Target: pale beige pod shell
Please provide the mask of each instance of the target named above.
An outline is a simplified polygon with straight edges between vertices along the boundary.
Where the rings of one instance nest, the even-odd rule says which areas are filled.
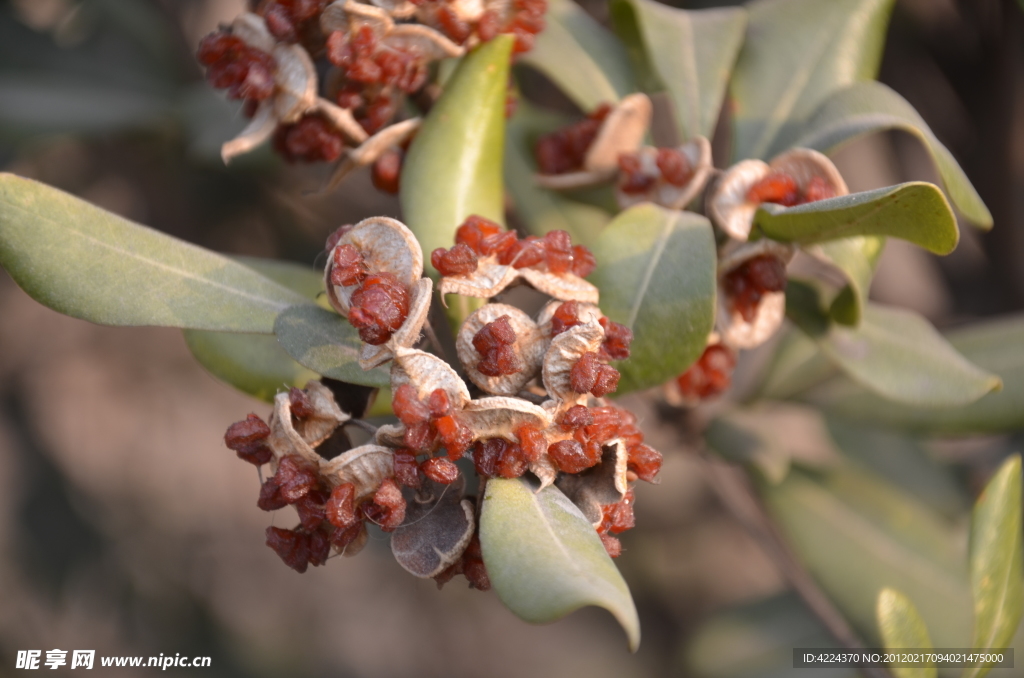
[[[367,139],[364,131],[364,138],[358,147],[347,150],[339,164],[329,179],[325,190],[334,190],[353,170],[370,165],[377,161],[386,150],[393,147],[398,147],[418,131],[422,121],[419,117],[392,124]],[[352,117],[350,110],[337,108],[348,116],[359,130],[363,130]]]
[[[290,454],[297,454],[309,461],[319,463],[322,459],[314,450],[335,431],[338,426],[351,419],[349,415],[341,411],[329,389],[318,381],[310,381],[306,386],[305,392],[313,411],[309,417],[296,421],[291,417],[291,403],[288,391],[275,395],[274,408],[269,424],[272,432],[267,442],[275,456],[275,461]]]
[[[445,391],[453,408],[460,409],[471,399],[468,388],[455,371],[443,360],[431,354],[416,349],[395,347],[395,359],[391,371],[391,383],[393,391],[403,384],[410,384],[416,388],[418,397],[425,400],[435,390],[439,388]]]
[[[274,114],[274,108],[272,100],[261,103],[247,126],[234,138],[221,145],[221,159],[226,165],[235,157],[250,152],[270,139],[277,127],[278,122]]]
[[[554,190],[566,190],[594,185],[610,180],[615,176],[619,154],[632,153],[639,149],[650,125],[652,113],[652,105],[650,99],[642,93],[635,93],[624,98],[615,105],[604,120],[596,137],[586,154],[580,171],[556,175],[535,175],[535,182],[542,187]]]
[[[467,318],[460,329],[456,341],[457,354],[470,380],[486,392],[498,395],[514,396],[539,372],[545,349],[545,341],[536,324],[527,314],[518,308],[504,304],[492,303],[481,307]],[[516,334],[515,352],[523,364],[523,369],[515,374],[493,377],[486,376],[478,371],[477,366],[482,358],[473,345],[473,340],[476,335],[486,324],[496,321],[503,316],[508,316],[510,325]]]
[[[264,19],[260,16],[250,12],[243,12],[234,19],[231,25],[231,34],[240,39],[249,46],[267,53],[272,52],[277,43],[275,39],[268,30]]]
[[[478,298],[489,298],[495,296],[514,282],[519,276],[518,271],[512,267],[499,264],[496,255],[479,259],[476,271],[467,275],[449,276],[443,276],[439,285],[439,292],[443,301],[448,293]]]
[[[542,382],[550,397],[560,401],[565,405],[574,405],[585,401],[588,395],[576,393],[571,386],[570,373],[572,368],[585,352],[597,352],[605,338],[604,331],[598,322],[593,321],[572,327],[552,339],[544,358],[542,370]]]
[[[373,495],[385,479],[394,476],[393,449],[373,444],[367,444],[348,450],[330,461],[320,460],[321,475],[326,476],[334,487],[348,482],[354,484],[357,501]]]
[[[402,284],[409,288],[423,276],[423,254],[417,239],[403,223],[388,217],[370,217],[359,222],[339,239],[335,248],[350,243],[360,252],[370,273],[387,272],[395,275]],[[359,285],[345,286],[331,285],[330,274],[333,264],[334,248],[329,252],[325,272],[325,288],[332,307],[342,315],[347,316],[350,307],[351,296]]]
[[[607,442],[603,447],[601,462],[579,474],[564,474],[557,480],[557,485],[595,527],[599,526],[603,519],[603,506],[620,502],[628,490],[627,471],[628,455],[625,444],[618,439]]]
[[[810,149],[796,148],[776,156],[767,164],[759,160],[745,160],[724,171],[708,198],[708,212],[713,222],[734,239],[744,241],[748,239],[759,204],[746,198],[753,185],[775,170],[791,176],[802,190],[815,177],[821,178],[837,197],[849,193],[847,186],[833,163],[825,155]]]
[[[304,114],[313,109],[317,99],[317,91],[318,83],[316,71],[312,61],[305,49],[298,45],[278,44],[272,52],[277,66],[274,76],[276,90],[273,99],[275,117],[282,123],[289,124],[298,121]]]
[[[785,314],[785,292],[771,292],[764,295],[758,305],[753,322],[746,322],[739,313],[730,309],[728,300],[722,285],[723,278],[730,272],[750,259],[766,254],[775,255],[787,263],[792,259],[796,250],[795,246],[765,239],[761,239],[750,243],[743,243],[724,252],[719,264],[716,327],[722,338],[722,342],[731,347],[739,349],[749,349],[760,345],[769,339],[782,324]]]
[[[557,274],[537,269],[524,268],[517,271],[520,277],[537,290],[562,301],[577,301],[592,304],[596,304],[599,300],[600,293],[597,287],[582,278],[571,273]]]
[[[473,400],[466,404],[459,416],[460,421],[472,430],[475,439],[483,439],[501,437],[511,441],[515,441],[514,431],[521,426],[528,425],[543,430],[552,424],[549,412],[540,407],[520,398],[496,396]]]
[[[536,322],[541,332],[545,337],[550,338],[552,330],[551,324],[554,315],[558,308],[565,302],[556,299],[546,304],[538,314]],[[599,322],[603,314],[598,306],[590,303],[580,302],[577,305],[577,315],[582,323],[593,322]]]

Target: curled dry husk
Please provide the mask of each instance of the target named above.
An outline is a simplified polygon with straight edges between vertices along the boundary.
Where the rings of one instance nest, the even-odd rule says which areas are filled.
[[[677,148],[688,160],[693,173],[686,185],[681,187],[664,180],[657,164],[658,148],[646,146],[638,151],[642,171],[647,175],[657,180],[645,193],[626,193],[617,187],[615,192],[618,205],[622,210],[642,202],[651,202],[675,210],[682,209],[693,200],[704,187],[713,170],[713,166],[710,142],[702,136],[698,136]]]
[[[740,244],[726,251],[720,259],[718,281],[716,328],[721,335],[722,342],[731,347],[739,349],[748,349],[756,347],[768,340],[781,325],[785,315],[785,292],[770,292],[765,294],[759,302],[754,320],[748,323],[739,313],[731,309],[722,282],[726,275],[752,258],[767,254],[773,255],[788,263],[796,252],[795,246],[766,239],[762,239],[753,242]]]
[[[406,288],[411,288],[423,275],[423,257],[421,248],[414,234],[400,221],[386,217],[370,217],[359,222],[339,238],[335,248],[348,244],[353,246],[362,254],[364,262],[371,273],[387,272],[395,276]],[[330,304],[340,315],[347,316],[351,302],[351,297],[359,285],[343,286],[333,285],[330,280],[334,254],[334,248],[329,253],[325,270],[325,287]]]
[[[621,440],[615,439],[603,445],[602,458],[597,465],[578,474],[563,474],[557,481],[557,485],[595,527],[599,526],[603,519],[603,506],[620,502],[628,490],[627,471],[628,453],[625,445]]]
[[[624,98],[615,105],[603,122],[597,136],[585,155],[582,170],[556,175],[535,175],[535,182],[542,187],[554,190],[566,190],[595,185],[612,179],[616,174],[619,154],[632,153],[639,149],[650,125],[652,110],[651,100],[643,93],[635,93]]]
[[[587,395],[577,393],[572,389],[570,375],[571,370],[584,353],[598,351],[605,337],[604,330],[598,322],[594,320],[571,327],[552,339],[543,360],[542,373],[542,382],[550,397],[558,401],[556,412],[560,412],[574,405],[586,403]]]
[[[315,448],[325,441],[334,432],[337,427],[351,419],[349,415],[341,411],[328,388],[318,381],[309,381],[306,386],[305,393],[313,411],[311,415],[300,420],[295,420],[291,414],[291,402],[288,392],[277,393],[274,402],[274,409],[269,422],[271,433],[267,443],[275,456],[271,467],[276,471],[276,463],[285,456],[296,454],[309,461],[319,464],[323,459],[316,453]]]
[[[367,444],[349,450],[329,461],[321,460],[321,474],[327,478],[334,487],[348,482],[354,485],[357,502],[374,494],[386,478],[393,477],[394,473],[393,450],[384,446],[373,444]]]
[[[475,528],[474,504],[463,498],[465,478],[461,473],[453,483],[446,485],[427,480],[418,492],[406,491],[407,508],[405,522],[392,533],[391,546],[393,554],[400,565],[416,577],[433,578],[455,563],[462,555],[472,538]]]
[[[501,437],[511,441],[515,441],[514,431],[521,426],[528,425],[544,431],[552,422],[549,412],[543,408],[519,398],[497,396],[478,399],[468,402],[460,415],[460,420],[473,431],[474,439],[485,439]]]
[[[515,396],[539,371],[546,347],[546,343],[536,323],[524,312],[516,307],[503,304],[491,303],[480,308],[465,320],[457,336],[456,343],[457,354],[470,380],[483,390],[491,394]],[[478,371],[477,366],[481,359],[472,342],[474,337],[485,325],[507,315],[516,335],[515,352],[522,361],[524,368],[515,374],[493,377],[486,376]]]
[[[802,190],[814,176],[823,179],[836,195],[846,195],[849,191],[842,177],[832,162],[824,155],[814,150],[798,148],[781,154],[768,163],[752,159],[741,161],[724,172],[708,197],[708,213],[712,220],[732,238],[743,241],[748,239],[759,204],[747,199],[748,192],[755,184],[775,170],[793,177]]]
[[[421,118],[416,117],[389,126],[370,137],[357,147],[347,150],[329,180],[325,190],[333,190],[355,169],[371,165],[379,159],[384,152],[391,148],[398,148],[417,132],[422,122]]]
[[[250,151],[268,140],[279,123],[288,124],[294,123],[308,113],[321,112],[344,134],[356,142],[363,142],[367,136],[349,112],[317,96],[318,81],[315,67],[309,55],[301,46],[277,43],[267,29],[263,18],[251,13],[244,13],[235,19],[231,27],[232,33],[252,47],[271,54],[275,63],[274,77],[275,89],[273,96],[260,104],[248,126],[235,138],[222,145],[221,154],[225,164],[236,156]]]
[[[448,294],[453,293],[476,298],[489,298],[496,295],[517,281],[521,280],[543,293],[563,301],[576,301],[595,304],[599,298],[599,289],[582,278],[571,273],[555,274],[544,270],[527,268],[517,269],[512,265],[499,264],[497,255],[479,258],[476,271],[467,275],[446,276],[441,279],[439,289],[442,299]]]
[[[552,334],[552,320],[554,315],[557,310],[564,302],[557,300],[547,302],[538,315],[536,323],[544,337],[550,338]],[[577,315],[582,323],[595,322],[599,322],[603,314],[597,305],[590,303],[577,303]]]

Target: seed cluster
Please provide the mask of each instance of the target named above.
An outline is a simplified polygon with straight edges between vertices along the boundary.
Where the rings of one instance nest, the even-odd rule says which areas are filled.
[[[752,322],[755,318],[758,306],[765,294],[784,291],[786,284],[786,265],[779,257],[769,254],[764,254],[748,260],[725,275],[723,279],[723,288],[727,296],[731,308],[747,322]]]
[[[444,276],[458,276],[471,274],[477,271],[481,258],[495,257],[498,264],[519,269],[528,268],[547,271],[558,275],[570,273],[582,278],[588,276],[596,267],[596,259],[586,246],[572,244],[571,237],[567,232],[558,230],[549,232],[542,237],[530,236],[520,239],[514,231],[507,231],[495,222],[473,214],[456,230],[456,245],[450,249],[438,248],[431,253],[431,264]]]
[[[331,552],[353,555],[365,543],[370,522],[392,535],[392,548],[399,563],[416,576],[433,578],[441,585],[461,573],[475,589],[488,589],[490,585],[480,546],[477,521],[480,495],[466,498],[462,458],[470,460],[483,488],[493,479],[535,478],[543,486],[566,486],[610,554],[618,557],[622,547],[615,535],[633,526],[634,481],[655,482],[663,457],[645,442],[634,415],[601,399],[616,388],[620,374],[607,362],[628,358],[632,332],[607,318],[591,303],[572,298],[550,303],[536,321],[515,307],[488,303],[465,323],[471,329],[458,354],[463,366],[497,382],[475,382],[487,395],[474,399],[458,373],[441,358],[414,347],[427,314],[418,304],[430,297],[431,279],[422,277],[422,252],[408,228],[393,220],[379,217],[339,228],[328,241],[329,253],[325,276],[329,302],[357,328],[364,344],[359,363],[374,366],[392,361],[392,407],[398,423],[378,428],[373,442],[337,453],[348,416],[340,411],[329,390],[317,382],[276,396],[274,413],[267,423],[254,414],[228,428],[224,443],[244,460],[273,471],[260,488],[258,507],[271,512],[293,506],[299,519],[295,528],[268,527],[266,544],[297,572],[324,564]],[[458,228],[458,241],[485,265],[501,266],[498,258],[515,248],[540,254],[532,261],[547,275],[572,275],[578,268],[577,251],[564,233],[523,241],[488,220],[472,218]],[[592,485],[603,501],[598,508],[586,498]],[[507,375],[524,379],[508,391]],[[524,386],[536,394],[534,398],[519,397]],[[589,296],[588,287],[563,287]]]
[[[604,103],[591,112],[583,120],[540,137],[535,146],[535,157],[540,173],[550,175],[565,174],[582,168],[587,152],[596,139],[603,123],[613,108],[610,104]]]
[[[736,364],[736,355],[733,350],[721,343],[712,343],[707,346],[699,359],[684,374],[677,378],[676,382],[684,401],[692,403],[715,397],[725,392],[730,386],[732,373]]]
[[[218,89],[226,89],[228,97],[257,103],[267,99],[274,93],[275,86],[273,74],[276,68],[276,64],[271,54],[248,45],[243,40],[223,31],[207,35],[198,46],[197,59],[207,68],[206,77],[212,86]]]
[[[626,194],[643,194],[648,192],[660,179],[678,188],[686,187],[694,176],[694,169],[684,153],[679,148],[657,148],[654,168],[646,168],[639,153],[623,153],[618,156],[618,190]]]
[[[773,171],[755,184],[748,190],[747,199],[752,202],[757,203],[771,202],[786,206],[793,206],[817,201],[833,197],[835,193],[822,177],[814,176],[801,188],[795,178],[780,171]]]

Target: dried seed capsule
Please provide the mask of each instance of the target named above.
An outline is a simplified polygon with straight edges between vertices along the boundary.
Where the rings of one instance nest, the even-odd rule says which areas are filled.
[[[722,280],[722,286],[728,298],[732,309],[739,314],[748,324],[756,318],[758,304],[765,295],[772,292],[780,292],[785,289],[786,283],[785,262],[777,256],[770,254],[764,254],[748,260],[725,275]]]
[[[340,530],[345,530],[358,522],[358,517],[355,508],[355,487],[353,483],[343,483],[333,489],[325,507],[325,517],[332,525]]]
[[[372,345],[381,345],[391,338],[392,333],[401,327],[409,313],[409,293],[393,274],[384,272],[368,276],[360,287],[352,295],[348,318],[349,322],[358,329],[361,340]]]
[[[459,469],[450,459],[443,457],[436,457],[425,460],[420,467],[426,477],[435,482],[447,485],[455,481],[458,477],[459,473]]]
[[[239,458],[258,466],[262,465],[270,461],[273,454],[266,442],[271,432],[270,428],[261,418],[254,414],[249,414],[245,420],[232,424],[224,435],[225,445],[230,449],[235,451]]]
[[[483,375],[493,377],[515,374],[521,371],[524,366],[515,349],[516,336],[508,315],[502,315],[497,319],[484,325],[474,336],[472,342],[475,349],[481,355],[481,359],[476,368]]]
[[[693,177],[693,170],[685,154],[677,148],[659,148],[657,152],[656,163],[663,179],[670,184],[680,187],[686,186]]]

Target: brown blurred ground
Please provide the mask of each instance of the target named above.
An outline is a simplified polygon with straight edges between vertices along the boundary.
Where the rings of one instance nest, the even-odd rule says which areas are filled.
[[[216,381],[195,364],[176,330],[106,328],[67,318],[35,304],[0,272],[0,676],[9,671],[17,649],[96,649],[99,655],[211,654],[214,676],[633,676],[678,674],[678,651],[691,631],[714,610],[779,592],[782,582],[770,563],[720,507],[670,425],[661,421],[650,396],[629,397],[653,443],[667,455],[661,485],[638,489],[637,529],[627,534],[619,563],[636,597],[645,634],[641,651],[632,657],[609,615],[591,608],[545,628],[525,625],[504,609],[493,595],[467,590],[460,578],[438,593],[433,582],[412,579],[395,564],[381,534],[355,559],[336,559],[301,576],[287,569],[263,543],[263,530],[273,518],[256,509],[257,475],[221,445],[226,426],[252,410],[264,416],[269,408]],[[915,308],[942,325],[1020,308],[1024,295],[1024,223],[1024,137],[1021,11],[1012,1],[899,0],[881,77],[909,99],[962,162],[996,217],[996,232],[983,236],[966,228],[960,250],[943,261],[893,242],[886,253],[872,294],[881,301]],[[80,134],[10,128],[0,139],[0,168],[41,179],[144,223],[220,251],[282,257],[313,265],[326,234],[337,224],[373,214],[399,215],[397,201],[378,197],[363,175],[329,198],[307,196],[323,176],[304,168],[281,168],[264,156],[224,171],[192,135],[160,125],[141,130]],[[909,138],[877,136],[845,149],[838,161],[853,191],[933,176],[925,154]],[[180,43],[171,47],[175,87],[202,86],[187,49],[218,22],[238,13],[240,0],[152,2]],[[73,3],[27,0],[17,3],[21,19],[61,43],[60,15]],[[30,68],[0,60],[0,75]]]

